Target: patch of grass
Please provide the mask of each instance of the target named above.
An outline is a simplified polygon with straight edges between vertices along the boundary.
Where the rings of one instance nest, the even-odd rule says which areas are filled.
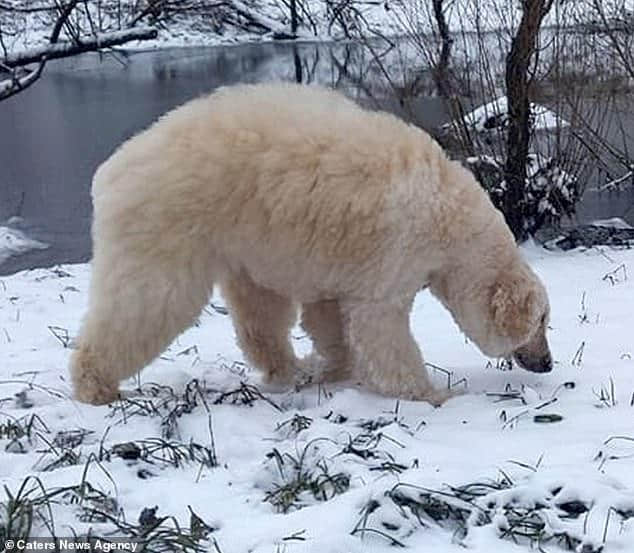
[[[406,447],[392,438],[381,432],[376,433],[362,433],[355,436],[350,436],[347,443],[338,455],[350,455],[363,460],[369,465],[369,470],[375,472],[389,472],[395,474],[399,474],[405,471],[408,467],[396,461],[393,455],[378,446],[384,442],[388,441],[402,448]]]
[[[323,417],[326,420],[333,423],[334,424],[345,424],[349,419],[349,417],[340,413],[335,413],[335,412],[331,410],[328,414]]]
[[[217,405],[227,403],[238,405],[245,405],[251,407],[258,401],[262,401],[268,404],[276,410],[282,412],[282,408],[269,398],[262,393],[257,387],[246,383],[247,382],[241,382],[238,388],[225,392],[219,395],[213,403]]]
[[[582,341],[579,347],[576,351],[571,361],[572,365],[577,367],[580,368],[583,362],[583,356],[586,344],[586,342]]]
[[[167,406],[166,413],[162,415],[161,427],[163,438],[170,439],[174,436],[179,434],[178,427],[178,422],[180,418],[187,414],[191,414],[201,403],[207,413],[210,438],[210,448],[213,453],[215,459],[215,450],[212,426],[211,412],[206,397],[209,391],[196,379],[192,379],[186,386],[182,396],[176,397],[175,401]]]
[[[351,534],[363,537],[368,534],[381,536],[392,545],[406,547],[405,539],[418,527],[427,528],[440,527],[452,532],[460,544],[474,527],[491,526],[500,539],[507,539],[519,544],[525,543],[539,551],[547,544],[554,543],[569,551],[588,553],[603,553],[610,516],[618,516],[623,520],[634,517],[634,504],[610,508],[607,515],[602,540],[590,539],[585,533],[585,528],[582,518],[593,508],[593,504],[566,496],[563,500],[557,499],[563,487],[554,486],[540,498],[526,488],[514,483],[504,474],[500,480],[471,483],[463,486],[437,490],[401,483],[388,490],[382,498],[370,500],[362,510],[360,518]],[[575,526],[569,521],[580,521]]]
[[[429,362],[425,362],[425,367],[431,370],[431,372],[437,373],[441,373],[446,379],[446,388],[449,390],[456,388],[461,385],[462,385],[466,388],[468,384],[466,378],[462,378],[456,381],[453,372],[449,370]]]
[[[38,373],[37,371],[30,371],[22,373],[24,375],[31,375],[33,379],[29,380],[17,379],[0,380],[0,385],[24,385],[26,389],[14,395],[17,408],[23,408],[20,406],[21,398],[28,399],[25,392],[32,390],[40,391],[58,399],[68,399],[68,395],[64,392],[51,387],[37,384],[34,381]],[[4,399],[0,401],[5,401]]]
[[[613,286],[628,279],[627,268],[625,264],[621,264],[614,269],[606,273],[602,278],[603,281],[608,282]]]
[[[485,368],[488,369],[493,368],[496,370],[504,372],[512,371],[514,367],[513,359],[509,358],[500,358],[495,361],[495,365],[492,361],[487,361]]]
[[[62,327],[54,326],[48,326],[49,331],[62,345],[66,349],[70,347],[71,343],[71,337],[69,333],[68,329]]]
[[[147,507],[142,510],[136,523],[129,523],[117,517],[107,517],[116,529],[111,533],[119,538],[123,537],[128,541],[138,544],[138,550],[148,553],[170,553],[176,551],[187,553],[201,553],[209,551],[210,534],[216,529],[209,525],[189,507],[190,515],[190,522],[189,527],[182,527],[174,516],[157,516],[158,506],[153,507]],[[217,552],[221,551],[216,541],[212,539],[212,544]],[[103,542],[109,542],[108,534],[98,538]],[[92,539],[97,537],[92,533]]]
[[[20,539],[28,539],[31,535],[35,524],[43,524],[53,534],[54,520],[50,502],[51,498],[40,479],[34,476],[29,476],[24,479],[16,493],[12,492],[8,487],[4,485],[5,500],[0,503],[0,543],[10,539],[16,541]]]
[[[0,503],[0,541],[26,539],[36,535],[42,536],[44,527],[50,537],[57,538],[54,518],[55,506],[79,507],[78,520],[84,523],[98,523],[100,532],[96,534],[92,528],[85,534],[73,532],[76,538],[104,544],[113,543],[112,536],[138,544],[138,550],[150,553],[164,553],[178,551],[193,553],[208,551],[222,552],[218,544],[210,535],[217,529],[207,523],[189,507],[189,527],[182,527],[173,516],[157,516],[158,507],[144,508],[135,524],[126,521],[121,508],[115,498],[92,485],[86,478],[88,468],[94,460],[87,462],[81,482],[76,485],[46,489],[41,480],[32,476],[26,477],[15,494],[5,486],[6,500]]]
[[[303,415],[296,414],[291,418],[279,423],[276,427],[276,432],[280,433],[287,439],[295,437],[303,431],[309,429],[314,419]]]
[[[561,391],[575,389],[577,385],[572,381],[566,381],[555,388],[548,398],[543,397],[530,388],[522,386],[520,389],[515,389],[511,385],[507,384],[502,392],[489,392],[485,395],[496,399],[496,403],[517,401],[527,408],[520,411],[510,412],[505,409],[500,411],[499,416],[504,428],[514,427],[521,420],[531,416],[534,423],[555,423],[563,420],[563,416],[557,413],[546,413],[540,412],[545,408],[555,404],[560,400],[558,396]]]
[[[13,453],[24,453],[30,449],[34,444],[34,439],[50,432],[44,421],[36,414],[32,414],[17,418],[6,415],[6,419],[0,422],[0,440],[8,440],[4,447],[5,451]]]
[[[608,408],[615,407],[617,404],[614,380],[610,377],[607,385],[603,385],[597,390],[593,390],[593,392],[598,401],[596,406],[602,408]]]
[[[172,405],[178,401],[179,397],[171,387],[152,383],[148,383],[138,387],[134,392],[138,395],[132,396],[124,397],[116,401],[111,405],[110,412],[106,417],[113,418],[120,416],[114,424],[126,424],[132,418],[137,416],[146,417],[161,417],[172,408]]]
[[[53,446],[64,449],[77,447],[85,442],[86,437],[93,435],[94,431],[82,428],[75,429],[58,431],[53,440]]]
[[[49,433],[50,431],[44,421],[36,414],[33,414],[17,418],[8,416],[4,421],[0,422],[0,440],[7,439],[12,440],[22,438],[32,438],[36,433],[41,432]]]
[[[6,499],[0,503],[0,540],[10,539],[15,540],[28,538],[34,535],[44,536],[43,531],[48,532],[49,537],[55,537],[54,507],[60,505],[80,507],[79,520],[84,520],[84,515],[92,511],[103,512],[108,511],[112,513],[118,511],[118,505],[115,499],[109,494],[102,491],[90,483],[87,478],[88,472],[91,466],[96,465],[109,479],[116,491],[116,487],[111,476],[92,455],[85,464],[80,482],[75,485],[66,486],[47,489],[42,481],[37,476],[27,476],[14,494],[6,485],[4,489]]]
[[[94,432],[84,429],[79,428],[70,430],[57,432],[52,441],[50,441],[43,435],[38,436],[46,444],[46,448],[38,450],[42,455],[33,468],[41,466],[40,470],[44,472],[52,471],[62,467],[78,465],[81,461],[82,457],[80,452],[76,451],[76,448],[83,444],[86,437],[93,434]]]
[[[629,460],[634,458],[634,438],[627,436],[612,436],[603,442],[603,446],[594,457],[594,461],[599,461],[599,471],[603,471],[607,463],[612,461]]]
[[[110,461],[114,456],[131,461],[144,461],[148,463],[179,468],[189,463],[198,463],[202,466],[209,468],[217,467],[217,461],[214,452],[208,447],[192,441],[185,443],[174,441],[168,441],[161,438],[149,438],[145,439],[115,444],[111,448],[107,449],[102,448],[98,457],[100,461]]]
[[[277,477],[271,488],[266,492],[264,500],[272,504],[278,512],[286,513],[293,509],[299,509],[307,505],[311,501],[326,501],[348,490],[350,485],[350,476],[343,472],[333,472],[327,459],[321,454],[318,443],[327,439],[319,438],[307,443],[301,451],[296,455],[287,452],[283,454],[275,448],[266,455],[269,463],[274,465],[277,473]]]
[[[161,419],[161,438],[156,438],[162,449],[182,452],[184,446],[189,453],[206,466],[218,466],[216,452],[211,411],[207,398],[210,392],[198,379],[193,379],[186,384],[182,394],[177,394],[171,387],[154,384],[146,384],[136,390],[142,397],[127,397],[116,402],[111,408],[110,417],[121,415],[117,422],[126,424],[133,416],[156,417]],[[185,446],[175,441],[176,437],[180,438],[179,421],[184,415],[192,414],[201,405],[204,409],[208,419],[209,442],[208,446],[192,443]],[[169,456],[174,459],[181,459],[181,454]],[[156,446],[151,446],[151,450],[156,450]]]

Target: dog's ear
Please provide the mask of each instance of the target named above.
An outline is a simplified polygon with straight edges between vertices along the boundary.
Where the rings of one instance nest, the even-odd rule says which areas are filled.
[[[528,340],[537,327],[541,311],[540,298],[535,280],[530,278],[522,271],[514,271],[509,272],[501,271],[492,287],[490,304],[492,321],[498,334],[502,337],[509,339],[518,345]]]

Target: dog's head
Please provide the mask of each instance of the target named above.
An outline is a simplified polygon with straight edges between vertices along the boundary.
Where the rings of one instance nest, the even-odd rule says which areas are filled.
[[[433,294],[448,308],[457,324],[468,337],[475,342],[482,352],[491,357],[512,357],[524,368],[533,372],[549,372],[552,368],[552,359],[546,335],[550,312],[547,294],[542,283],[526,263],[517,256],[512,256],[503,266],[492,268],[493,264],[482,266],[479,274],[475,275],[457,269],[436,274],[430,279],[430,288]]]
[[[546,335],[550,312],[546,290],[538,278],[526,264],[520,262],[510,269],[499,272],[490,290],[490,307],[489,348],[494,355],[502,357],[513,357],[520,366],[529,371],[541,373],[551,371],[553,364],[550,350]]]

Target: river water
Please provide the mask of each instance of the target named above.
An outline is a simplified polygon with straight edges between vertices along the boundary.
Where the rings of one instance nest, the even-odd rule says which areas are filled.
[[[363,64],[368,54],[357,44],[269,43],[218,47],[163,50],[111,55],[88,54],[75,58],[50,63],[40,81],[26,91],[0,103],[0,227],[9,226],[49,245],[47,249],[37,249],[0,261],[0,275],[35,267],[86,261],[90,258],[90,181],[96,167],[123,141],[151,123],[158,116],[173,107],[222,85],[283,79],[316,82],[346,89],[347,94],[363,96],[369,104],[367,86],[357,84],[370,78],[372,69]],[[579,209],[582,220],[599,217],[622,216],[634,223],[631,194],[625,193],[619,196],[596,195]],[[430,129],[448,118],[440,101],[430,97],[419,102],[416,122]],[[398,104],[386,106],[399,112]]]

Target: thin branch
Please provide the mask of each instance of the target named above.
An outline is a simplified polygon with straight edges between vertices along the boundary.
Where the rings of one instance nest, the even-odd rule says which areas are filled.
[[[70,0],[68,4],[60,6],[60,14],[55,24],[51,33],[50,42],[52,44],[57,43],[62,29],[67,22],[72,12],[80,0]]]

